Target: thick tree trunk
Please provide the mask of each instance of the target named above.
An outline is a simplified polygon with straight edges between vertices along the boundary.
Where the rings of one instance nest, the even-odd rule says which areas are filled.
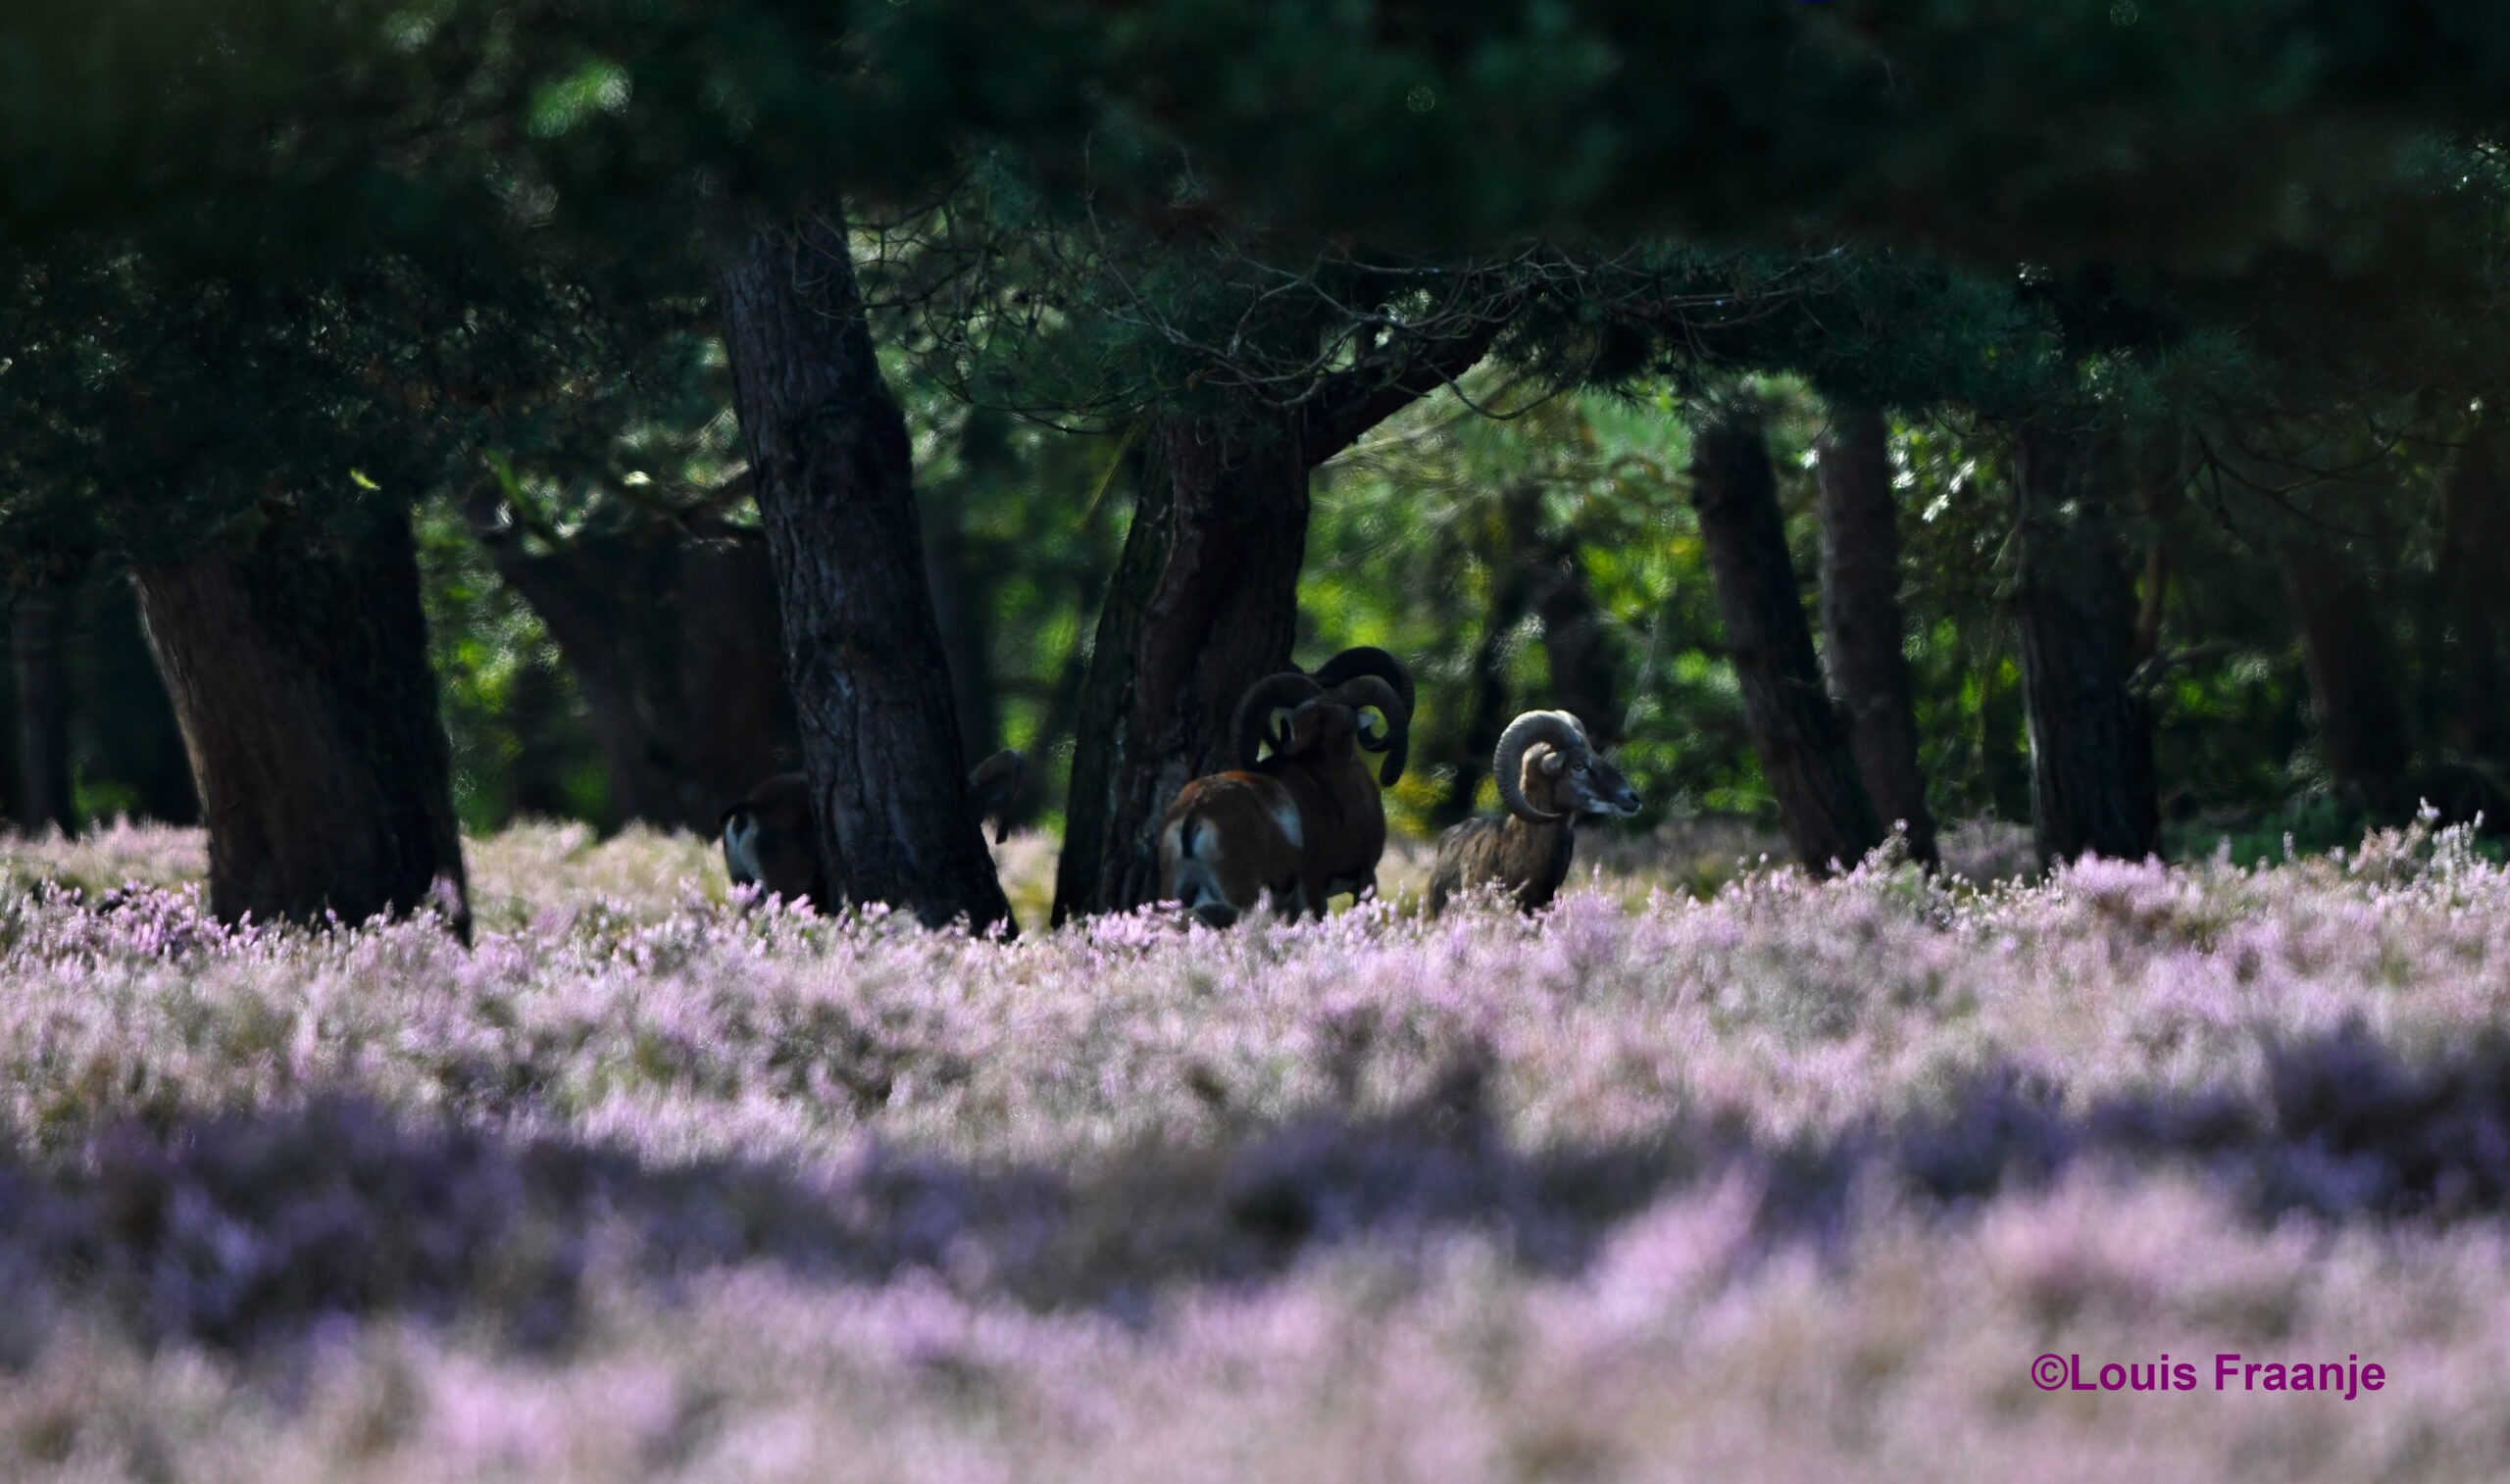
[[[2032,795],[2035,848],[2043,861],[2071,860],[2089,850],[2110,858],[2142,859],[2156,847],[2158,822],[2148,716],[2127,684],[2134,668],[2135,596],[2111,515],[2113,497],[2124,483],[2124,460],[2115,436],[2095,430],[2061,430],[2033,424],[2024,426],[2017,440],[2016,485],[2019,545],[2016,602],[2032,751]]]
[[[56,826],[65,834],[75,832],[68,742],[67,703],[61,654],[62,595],[53,588],[28,588],[18,595],[12,607],[20,772],[19,826],[31,835]]]
[[[1792,846],[1803,865],[1819,873],[1836,863],[1852,866],[1883,839],[1861,782],[1847,735],[1825,690],[1786,545],[1774,472],[1757,414],[1735,409],[1709,420],[1695,432],[1691,489],[1752,736]]]
[[[2412,748],[2404,701],[2396,685],[2397,668],[2367,585],[2342,560],[2320,550],[2294,548],[2280,555],[2279,565],[2286,598],[2303,639],[2305,669],[2330,770],[2338,789],[2375,816],[2399,817],[2412,807],[2414,790],[2408,778]]]
[[[829,210],[785,229],[759,233],[726,259],[719,279],[720,306],[738,411],[780,600],[786,665],[818,827],[840,870],[833,886],[852,902],[889,902],[934,926],[964,917],[976,930],[1009,922],[1009,910],[966,793],[958,721],[926,570],[904,417],[879,372],[839,219]]]
[[[1819,446],[1818,476],[1822,537],[1823,622],[1830,683],[1847,717],[1853,754],[1879,822],[1904,824],[1910,856],[1932,867],[1938,858],[1920,762],[1900,604],[1897,514],[1882,413],[1870,405],[1833,402],[1831,428]]]
[[[1239,699],[1255,680],[1289,667],[1295,628],[1296,587],[1308,520],[1308,460],[1294,420],[1250,418],[1235,425],[1180,418],[1163,420],[1151,433],[1151,467],[1100,623],[1082,706],[1057,887],[1055,920],[1089,912],[1128,910],[1157,896],[1152,834],[1170,799],[1191,777],[1231,767],[1230,722]]]
[[[612,802],[622,819],[712,832],[722,810],[764,778],[796,766],[800,755],[783,678],[775,587],[765,539],[719,520],[700,519],[690,531],[675,523],[586,541],[553,555],[499,557],[499,571],[548,626],[572,668],[589,711],[610,778]]]
[[[451,795],[449,755],[428,657],[414,545],[404,513],[367,515],[339,530],[286,532],[256,553],[143,566],[135,572],[149,638],[182,730],[209,833],[211,908],[220,917],[320,921],[327,912],[350,923],[441,901],[467,936],[465,878]]]

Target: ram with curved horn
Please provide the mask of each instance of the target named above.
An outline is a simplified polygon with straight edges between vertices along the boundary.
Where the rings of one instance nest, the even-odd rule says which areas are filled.
[[[1438,915],[1452,896],[1470,887],[1496,881],[1525,912],[1547,906],[1566,879],[1575,849],[1574,825],[1582,817],[1632,816],[1640,806],[1636,793],[1615,767],[1595,752],[1581,722],[1566,712],[1537,711],[1520,714],[1503,732],[1494,750],[1493,772],[1507,815],[1467,820],[1444,832],[1437,843],[1428,895],[1429,913]]]
[[[1296,767],[1309,772],[1328,796],[1330,808],[1311,824],[1307,849],[1311,866],[1323,875],[1325,897],[1348,891],[1357,899],[1373,895],[1387,834],[1380,788],[1399,779],[1408,752],[1411,711],[1410,676],[1393,657],[1380,650],[1346,651],[1309,677],[1314,690],[1302,693],[1285,685],[1279,693],[1298,708],[1285,712],[1266,695],[1266,686],[1291,679],[1286,674],[1259,683],[1240,704],[1236,730],[1241,767],[1262,771]],[[1301,712],[1318,707],[1348,708],[1354,726],[1349,744],[1325,749],[1299,735]],[[1336,670],[1337,664],[1354,653],[1380,657],[1394,678],[1375,665]],[[1385,759],[1374,778],[1358,750],[1380,751]],[[1258,760],[1257,741],[1270,742],[1275,757]],[[1381,717],[1381,729],[1372,731],[1367,724],[1370,710]],[[1313,904],[1322,914],[1324,898]]]
[[[1388,729],[1373,734],[1363,728],[1358,744],[1364,749],[1384,754],[1379,782],[1390,788],[1402,774],[1408,756],[1409,721],[1416,708],[1416,690],[1412,675],[1401,660],[1386,650],[1372,646],[1354,646],[1334,654],[1311,672],[1318,684],[1330,692],[1362,675],[1374,675],[1393,688],[1403,713],[1398,720],[1390,711],[1384,713]]]
[[[1212,926],[1228,925],[1269,895],[1287,914],[1322,913],[1334,892],[1373,890],[1385,830],[1378,780],[1359,756],[1363,713],[1374,708],[1384,717],[1385,730],[1378,735],[1391,759],[1408,743],[1409,715],[1398,689],[1378,673],[1358,673],[1330,688],[1304,672],[1285,671],[1260,679],[1239,702],[1233,730],[1242,767],[1189,781],[1164,815],[1157,837],[1163,898],[1181,902]]]
[[[805,774],[793,772],[771,776],[722,813],[719,821],[728,873],[733,885],[758,885],[766,893],[794,900],[806,897],[825,910],[832,903],[828,882],[841,876],[842,858],[822,851]],[[1005,839],[1027,779],[1027,759],[1018,751],[1005,748],[980,762],[967,779],[972,811],[981,823],[991,823],[996,844]]]
[[[1410,725],[1416,703],[1415,685],[1408,668],[1395,655],[1375,646],[1353,646],[1336,653],[1309,674],[1319,688],[1362,707],[1356,740],[1359,749],[1382,754],[1377,784],[1390,788],[1402,775],[1408,757]],[[1349,816],[1354,826],[1327,864],[1329,894],[1351,892],[1356,899],[1376,894],[1376,870],[1383,851],[1385,836],[1383,807],[1377,788],[1368,787],[1363,767],[1341,784]],[[1241,769],[1258,767],[1262,747],[1269,743],[1277,755],[1289,750],[1283,706],[1241,703],[1236,723],[1236,764]],[[1392,694],[1355,683],[1371,677],[1391,689]],[[1380,727],[1369,726],[1368,708],[1380,713]],[[1285,692],[1286,705],[1304,698],[1304,692]]]

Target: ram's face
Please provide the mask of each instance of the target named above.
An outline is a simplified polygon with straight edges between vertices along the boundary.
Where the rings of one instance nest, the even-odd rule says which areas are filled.
[[[1353,757],[1359,718],[1352,708],[1322,701],[1298,707],[1275,732],[1275,751],[1281,755],[1343,758]]]
[[[761,830],[758,820],[746,805],[735,805],[723,817],[723,842],[728,878],[735,885],[756,885],[762,877],[758,847]]]
[[[1638,812],[1641,801],[1622,773],[1609,762],[1599,755],[1590,752],[1566,765],[1562,778],[1576,812],[1584,816],[1630,817]]]
[[[724,850],[728,876],[735,885],[750,885],[789,899],[806,896],[817,887],[820,862],[812,827],[808,791],[798,777],[780,776],[762,785],[750,797],[727,810],[722,817]]]

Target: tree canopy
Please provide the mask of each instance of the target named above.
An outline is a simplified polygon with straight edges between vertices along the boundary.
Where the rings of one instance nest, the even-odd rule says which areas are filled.
[[[2124,0],[1510,5],[608,0],[208,0],[181,8],[116,1],[0,17],[0,557],[23,594],[225,554],[256,561],[414,516],[469,818],[532,806],[703,823],[707,742],[658,714],[803,715],[799,749],[822,785],[842,773],[810,696],[728,691],[726,572],[774,573],[786,658],[845,647],[844,606],[801,614],[802,566],[887,552],[917,618],[888,642],[946,656],[948,703],[926,697],[934,756],[1020,742],[1055,756],[1035,806],[1095,812],[1069,906],[1124,906],[1140,891],[1142,812],[1218,758],[1229,697],[1316,643],[1389,645],[1425,668],[1424,770],[1393,795],[1397,821],[1427,828],[1474,808],[1476,757],[1508,708],[1552,697],[1622,745],[1651,799],[1768,813],[1776,697],[1844,672],[1812,593],[1829,581],[1820,490],[1877,489],[1861,530],[1897,530],[1915,767],[1937,814],[2051,815],[2068,735],[2160,762],[2151,813],[2274,805],[2325,784],[2381,809],[2443,784],[2476,799],[2510,735],[2480,701],[2510,645],[2487,576],[2501,402],[2510,20],[2476,4]],[[759,472],[759,416],[735,428],[733,389],[788,386],[719,320],[738,264],[796,241],[792,283],[749,282],[863,323],[846,423],[783,402],[785,472]],[[2058,715],[2055,637],[2092,632],[2105,722]],[[1751,612],[1822,648],[1765,672],[1735,646]],[[879,486],[851,546],[787,519]],[[633,646],[589,584],[663,584]],[[1829,483],[1854,418],[1885,420],[1856,479]],[[1701,494],[1714,467],[1754,492],[1743,514]],[[853,450],[878,447],[889,473],[850,484]],[[2365,623],[2385,637],[2357,654],[2332,637]]]

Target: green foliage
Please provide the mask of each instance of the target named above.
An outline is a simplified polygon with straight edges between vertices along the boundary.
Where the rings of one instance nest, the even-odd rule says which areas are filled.
[[[1060,829],[1079,701],[1100,600],[1129,527],[1133,484],[1126,436],[1064,431],[1047,424],[970,408],[899,356],[890,367],[914,440],[918,491],[929,532],[947,525],[956,542],[928,541],[936,556],[949,550],[950,580],[967,588],[979,615],[975,652],[952,658],[980,665],[997,713],[996,745],[1020,749],[1031,759],[1031,803],[1043,827]]]
[[[423,509],[416,526],[430,646],[447,734],[452,744],[454,803],[466,832],[490,834],[522,816],[577,818],[607,829],[618,822],[609,800],[607,772],[574,677],[545,627],[496,572],[487,553],[445,502]]]
[[[1379,644],[1408,658],[1421,693],[1410,769],[1388,800],[1399,823],[1419,832],[1478,808],[1496,809],[1486,759],[1466,746],[1484,667],[1501,691],[1497,719],[1553,703],[1541,619],[1527,609],[1523,566],[1533,562],[1583,589],[1605,626],[1624,689],[1621,765],[1659,818],[1669,812],[1753,812],[1764,803],[1731,670],[1720,663],[1714,600],[1694,520],[1678,485],[1687,437],[1662,407],[1583,393],[1544,397],[1523,385],[1477,378],[1467,394],[1443,394],[1416,405],[1319,473],[1301,603],[1301,651],[1312,661],[1349,644]],[[1485,419],[1464,403],[1464,395],[1513,416]]]

